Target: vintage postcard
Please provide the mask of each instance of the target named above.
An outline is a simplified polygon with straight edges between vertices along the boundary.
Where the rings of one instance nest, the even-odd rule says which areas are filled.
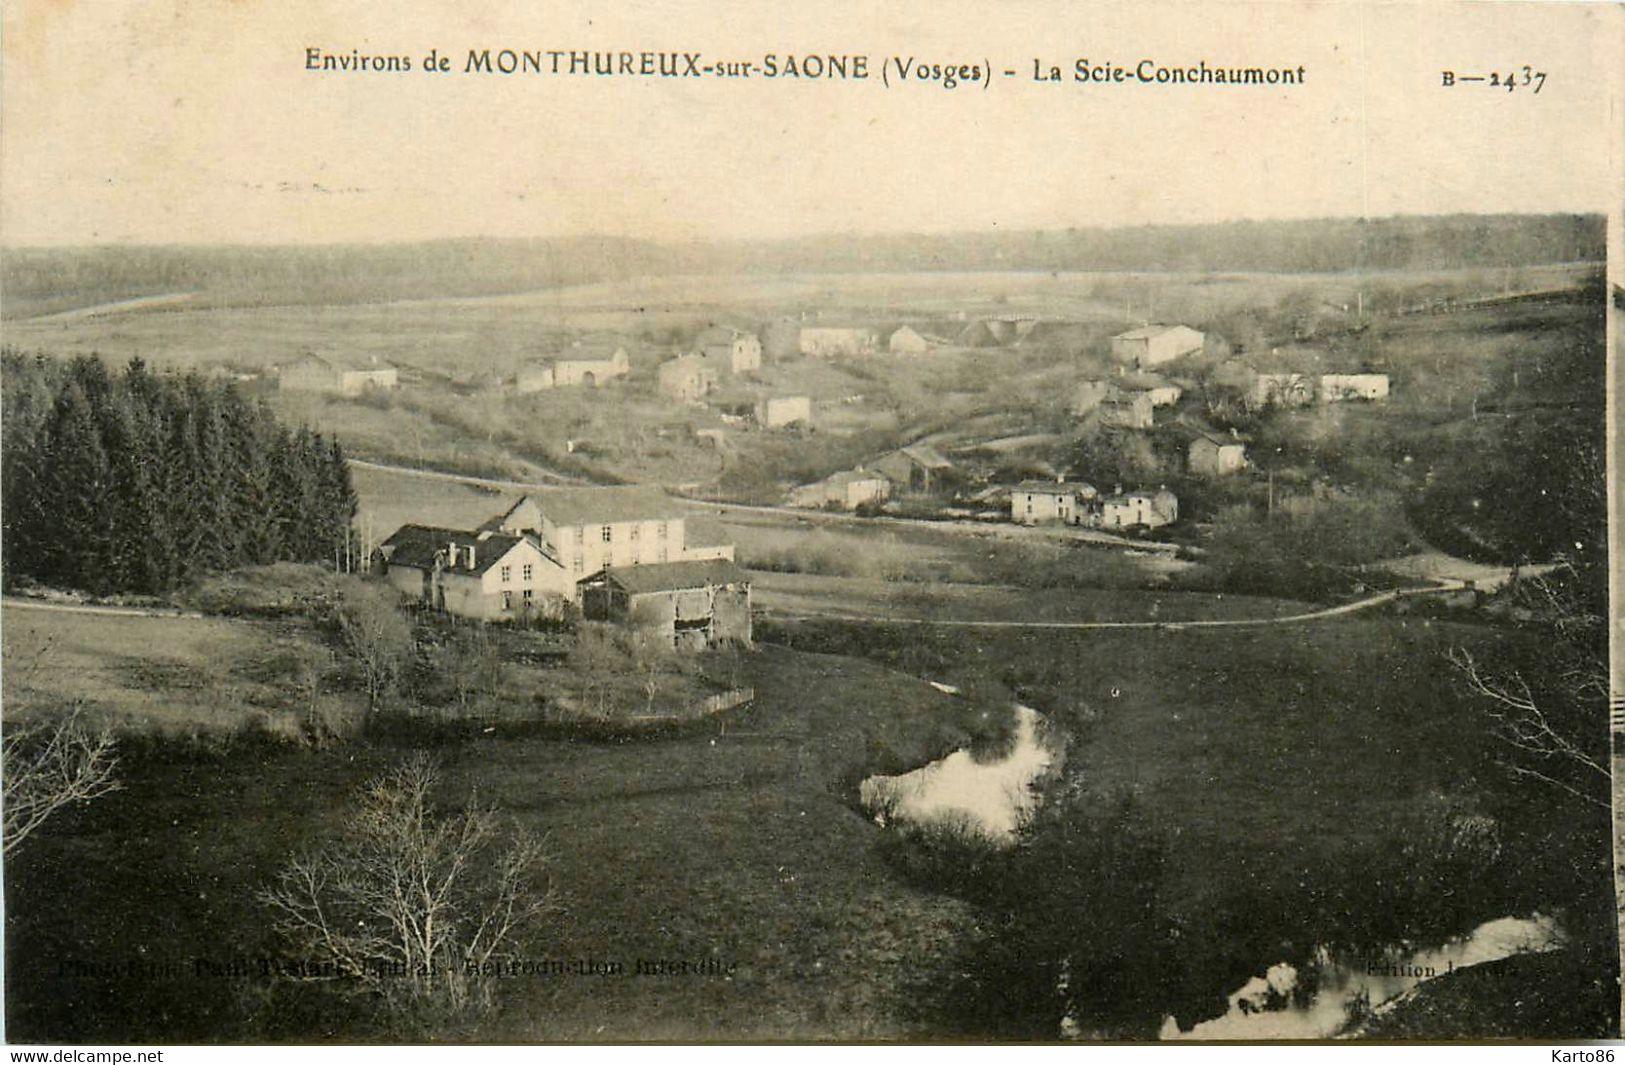
[[[1135,2],[382,3],[15,0],[4,8],[0,213],[5,1040],[14,1044],[1602,1040],[1621,1034],[1610,713],[1609,350],[1619,353],[1625,7],[1603,3]]]

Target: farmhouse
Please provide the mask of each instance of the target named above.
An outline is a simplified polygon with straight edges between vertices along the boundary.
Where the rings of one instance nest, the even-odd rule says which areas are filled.
[[[1113,336],[1110,342],[1112,355],[1121,361],[1135,364],[1142,368],[1157,366],[1202,350],[1206,339],[1201,332],[1182,325],[1149,325]]]
[[[811,401],[809,396],[789,396],[766,397],[758,401],[755,410],[755,418],[758,424],[764,428],[779,428],[799,423],[805,425],[811,423]]]
[[[1320,378],[1319,399],[1324,403],[1354,400],[1377,401],[1385,400],[1389,394],[1389,375],[1377,373],[1361,373],[1357,374],[1325,374]]]
[[[885,500],[891,494],[891,484],[884,476],[863,470],[840,471],[818,481],[792,489],[790,495],[791,506],[807,508],[819,508],[830,506],[851,510],[861,505]]]
[[[1154,528],[1169,524],[1177,520],[1178,514],[1177,496],[1163,487],[1156,492],[1140,491],[1115,494],[1102,501],[1100,523],[1103,528],[1116,529],[1139,526]]]
[[[678,651],[697,651],[729,643],[751,644],[750,581],[747,573],[729,560],[709,560],[608,568],[580,582],[583,616],[589,619],[618,622],[661,635]]]
[[[459,616],[487,620],[517,619],[536,615],[553,616],[574,596],[573,579],[546,545],[532,536],[507,534],[488,530],[462,530],[407,524],[381,543],[374,564],[391,586],[415,600]]]
[[[929,493],[941,487],[943,475],[953,472],[953,464],[933,448],[925,444],[914,444],[889,453],[872,463],[873,468],[894,484],[909,492]]]
[[[1153,404],[1150,394],[1143,392],[1126,393],[1115,391],[1097,404],[1096,411],[1100,426],[1138,430],[1152,428],[1154,423]]]
[[[597,487],[540,489],[519,499],[509,509],[483,526],[512,535],[528,533],[550,547],[574,581],[603,568],[687,560],[695,556],[689,553],[685,515],[661,490],[642,486]],[[732,557],[732,547],[717,552],[714,545],[704,545],[699,557]]]
[[[329,359],[313,354],[308,354],[280,370],[279,389],[285,391],[308,391],[355,397],[372,390],[386,390],[398,387],[398,369],[390,364],[379,362],[375,356],[368,363],[355,363]]]
[[[1247,394],[1247,406],[1256,409],[1271,407],[1293,408],[1305,406],[1314,400],[1316,390],[1314,381],[1306,375],[1293,373],[1260,373],[1253,380]]]
[[[607,357],[589,358],[577,343],[571,350],[569,356],[536,362],[520,370],[515,386],[519,393],[525,394],[552,388],[580,386],[597,387],[612,379],[628,376],[630,369],[628,357],[624,347],[617,347]]]
[[[1010,490],[1011,521],[1028,525],[1050,523],[1075,524],[1090,524],[1091,508],[1097,496],[1094,486],[1079,482],[1051,481],[1023,481]]]
[[[664,395],[680,401],[691,401],[700,399],[714,390],[717,385],[717,372],[715,367],[706,360],[694,355],[683,355],[660,364],[657,370],[658,386]]]
[[[1222,476],[1241,470],[1246,466],[1245,443],[1237,437],[1203,432],[1191,441],[1188,452],[1188,468],[1191,473],[1211,477]]]
[[[701,357],[722,375],[730,375],[755,372],[761,368],[763,350],[761,341],[755,334],[724,326],[713,326],[699,333],[695,343]]]
[[[804,327],[799,330],[799,348],[802,354],[815,357],[860,356],[874,353],[878,345],[876,334],[872,329],[852,327]]]
[[[1143,393],[1148,396],[1154,408],[1171,406],[1177,403],[1183,393],[1182,386],[1159,374],[1146,372],[1120,374],[1113,382],[1118,391],[1128,394]]]

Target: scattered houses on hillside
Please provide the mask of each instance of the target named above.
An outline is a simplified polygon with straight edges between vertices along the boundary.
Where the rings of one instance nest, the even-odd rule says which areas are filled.
[[[804,395],[763,397],[755,406],[755,419],[761,427],[770,429],[786,427],[795,424],[810,425],[812,420],[812,410],[810,397]]]
[[[851,510],[865,504],[882,502],[891,495],[891,484],[884,476],[865,470],[848,470],[835,473],[818,481],[795,487],[790,493],[791,506],[810,508],[836,507]]]
[[[1245,442],[1237,436],[1206,432],[1200,432],[1190,443],[1188,451],[1188,470],[1193,474],[1211,477],[1224,476],[1241,470],[1246,467]]]
[[[662,363],[657,368],[658,387],[663,394],[673,399],[686,402],[699,400],[716,389],[718,380],[716,368],[706,360],[696,355],[683,355]]]
[[[630,372],[630,364],[625,347],[617,347],[606,355],[594,355],[577,342],[564,356],[532,363],[518,373],[515,389],[522,395],[548,389],[579,386],[599,387],[611,380],[627,376]]]
[[[1178,504],[1176,495],[1163,487],[1154,492],[1140,491],[1113,494],[1100,503],[1100,527],[1111,530],[1135,527],[1156,528],[1172,523],[1178,519]]]
[[[677,651],[694,652],[730,643],[747,645],[751,644],[751,585],[748,573],[731,561],[718,559],[653,565],[607,568],[581,582],[582,609],[584,618],[627,624],[670,641]]]
[[[877,350],[878,340],[875,330],[859,327],[802,326],[799,332],[799,349],[803,355],[826,358],[844,356],[860,356],[872,354]]]
[[[883,475],[901,490],[912,493],[927,494],[943,489],[945,475],[951,474],[954,468],[951,462],[930,445],[918,443],[885,454],[870,464],[875,471]]]
[[[398,368],[374,358],[367,362],[354,362],[323,357],[310,353],[281,369],[278,381],[279,389],[285,391],[306,391],[354,397],[375,390],[388,390],[398,387]]]
[[[1110,343],[1112,355],[1121,361],[1134,364],[1143,369],[1160,365],[1203,350],[1205,339],[1204,333],[1183,325],[1149,325],[1112,336]]]

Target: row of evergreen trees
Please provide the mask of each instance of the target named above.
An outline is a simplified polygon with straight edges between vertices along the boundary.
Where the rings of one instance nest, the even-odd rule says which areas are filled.
[[[138,358],[116,373],[92,356],[67,361],[9,351],[0,356],[3,441],[0,446],[1,573],[8,586],[18,577],[95,592],[164,593],[203,573],[284,560],[340,564],[346,556],[356,504],[345,459],[337,443],[305,429],[289,432],[264,404],[250,404],[233,385],[196,375],[155,374]]]

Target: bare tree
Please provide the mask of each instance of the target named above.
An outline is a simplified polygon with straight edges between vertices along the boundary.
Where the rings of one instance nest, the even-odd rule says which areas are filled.
[[[318,958],[321,964],[302,968],[298,978],[337,981],[351,989],[376,995],[392,1007],[421,1016],[425,1010],[457,1015],[476,1013],[489,1005],[492,967],[510,959],[553,906],[551,889],[541,877],[544,860],[541,840],[521,833],[504,840],[496,810],[476,803],[456,812],[438,812],[430,803],[437,776],[432,760],[421,754],[364,786],[357,811],[344,834],[322,848],[292,860],[260,898],[275,913],[275,927],[302,958]]]
[[[337,619],[344,646],[360,669],[368,698],[369,710],[376,711],[386,695],[393,690],[405,668],[412,646],[412,625],[399,608],[398,597],[391,588],[377,585],[359,585],[348,590],[337,612]]]
[[[113,735],[109,729],[91,729],[84,721],[81,707],[75,706],[67,715],[54,721],[42,720],[19,726],[8,726],[0,746],[0,780],[3,784],[3,853],[7,855],[54,814],[69,804],[88,802],[123,786],[113,776],[118,763]]]
[[[1611,810],[1612,777],[1605,744],[1609,683],[1605,619],[1573,589],[1580,575],[1567,563],[1547,576],[1524,579],[1520,588],[1536,614],[1550,625],[1554,638],[1547,645],[1540,677],[1532,679],[1517,668],[1484,662],[1462,647],[1452,648],[1448,655],[1470,691],[1479,696],[1509,754],[1499,762],[1513,775],[1554,787],[1588,804]]]

